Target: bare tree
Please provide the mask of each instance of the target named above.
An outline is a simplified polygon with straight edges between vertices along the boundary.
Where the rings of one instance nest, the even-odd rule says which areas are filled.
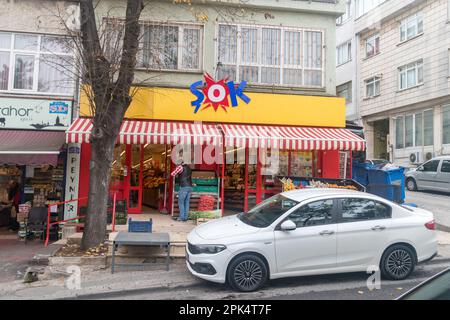
[[[86,222],[82,240],[81,248],[86,249],[96,246],[103,242],[106,236],[108,192],[109,194],[110,171],[114,148],[125,113],[131,102],[130,90],[133,83],[136,57],[138,51],[140,30],[139,19],[144,6],[144,0],[127,0],[126,15],[120,61],[118,65],[107,59],[101,45],[98,27],[95,16],[93,0],[80,0],[82,59],[85,68],[84,81],[89,87],[90,93],[91,107],[93,111],[93,127],[91,140],[92,152],[90,167],[90,186]]]
[[[149,0],[126,0],[126,18],[118,18],[114,15],[124,7],[109,7],[107,12],[103,12],[104,16],[96,17],[97,5],[101,4],[102,0],[74,0],[70,2],[79,3],[79,30],[75,30],[69,25],[73,22],[67,19],[67,8],[58,6],[55,12],[49,12],[49,17],[57,16],[66,31],[70,36],[66,38],[68,47],[75,49],[76,59],[57,60],[51,57],[46,62],[73,79],[81,80],[81,89],[88,101],[93,121],[93,127],[90,141],[92,150],[89,170],[90,174],[87,215],[81,247],[84,250],[100,245],[105,239],[107,230],[107,210],[111,169],[114,155],[114,149],[125,114],[140,86],[134,79],[138,53],[141,49],[143,56],[153,56],[149,66],[142,62],[139,67],[153,69],[153,75],[138,82],[143,83],[154,79],[155,65],[163,65],[171,57],[154,43],[148,42],[142,47],[141,37],[145,37],[145,32],[139,22],[142,11],[148,4],[157,2]],[[197,10],[189,0],[175,0],[173,4],[187,9],[198,21],[208,21],[208,16],[201,9]],[[219,0],[216,12],[223,19],[243,16],[247,13],[241,7],[222,7]],[[170,33],[165,32],[164,37],[170,37]],[[168,39],[158,39],[164,43]],[[74,17],[78,12],[73,12]]]

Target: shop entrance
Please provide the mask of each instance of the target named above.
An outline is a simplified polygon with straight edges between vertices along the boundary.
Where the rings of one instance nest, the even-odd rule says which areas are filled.
[[[389,160],[388,145],[388,138],[390,130],[389,129],[389,119],[385,119],[373,122],[374,132],[374,159],[382,159]]]
[[[115,158],[112,165],[112,172],[110,188],[111,192],[116,193],[119,200],[126,200],[128,212],[134,214],[142,213],[143,209],[147,209],[152,208],[158,210],[164,206],[163,200],[168,198],[167,191],[167,184],[165,179],[167,158],[166,155],[169,151],[168,147],[164,145],[147,145],[117,145],[114,152]]]

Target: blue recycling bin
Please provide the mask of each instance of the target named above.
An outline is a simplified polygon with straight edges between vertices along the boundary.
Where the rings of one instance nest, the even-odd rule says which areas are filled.
[[[389,170],[373,169],[368,169],[368,182],[367,191],[389,200],[399,203],[403,203],[405,199],[405,177],[404,173],[406,168],[394,168]]]
[[[364,186],[366,186],[369,184],[368,175],[368,170],[373,168],[375,166],[369,163],[363,163],[355,161],[353,161],[352,166],[352,179]]]

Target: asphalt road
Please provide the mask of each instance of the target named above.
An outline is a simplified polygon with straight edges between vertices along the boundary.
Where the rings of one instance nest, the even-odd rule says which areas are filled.
[[[417,204],[421,208],[432,211],[434,213],[436,222],[439,226],[441,230],[445,231],[450,232],[450,190],[449,193],[427,192],[423,191],[417,192],[412,192],[406,191],[406,197],[405,202]]]
[[[396,282],[390,281],[382,281],[380,290],[370,291],[367,287],[368,274],[360,273],[292,278],[276,280],[272,280],[264,289],[258,292],[244,294],[231,291],[227,286],[201,281],[192,286],[158,290],[140,290],[136,292],[132,292],[98,295],[82,299],[152,300],[156,299],[169,300],[173,299],[206,300],[257,300],[261,299],[276,300],[393,300],[411,288],[450,266],[450,259],[438,259],[427,263],[419,265],[416,270],[408,280]]]

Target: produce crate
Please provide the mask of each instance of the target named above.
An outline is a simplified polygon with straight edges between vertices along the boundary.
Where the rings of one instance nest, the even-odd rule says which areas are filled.
[[[147,233],[151,233],[152,231],[152,219],[149,219],[149,221],[133,221],[132,218],[129,218],[128,223],[128,232]]]

